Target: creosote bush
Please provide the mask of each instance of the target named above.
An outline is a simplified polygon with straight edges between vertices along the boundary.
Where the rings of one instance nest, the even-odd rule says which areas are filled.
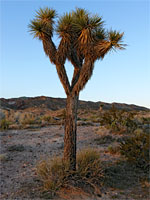
[[[113,106],[110,110],[103,113],[100,120],[100,124],[105,126],[111,130],[116,133],[129,133],[134,131],[137,127],[137,125],[134,119],[134,113],[130,112],[127,112],[123,110],[119,110],[117,109]]]
[[[69,166],[67,162],[63,161],[61,157],[55,157],[52,159],[48,160],[44,160],[38,163],[37,168],[37,173],[39,176],[43,184],[43,187],[44,191],[49,191],[51,194],[51,196],[55,195],[59,189],[63,188],[64,187],[70,187],[68,186],[79,187],[84,188],[84,185],[88,184],[89,186],[93,187],[93,185],[97,185],[101,182],[103,175],[100,158],[99,153],[95,150],[91,149],[87,149],[82,151],[77,154],[77,167],[76,171],[69,171]]]
[[[127,138],[123,141],[121,142],[120,147],[120,153],[127,158],[127,160],[133,163],[138,167],[144,170],[148,170],[148,169],[150,165],[149,149],[150,145],[150,134],[144,133],[145,132],[141,133],[138,132],[138,133],[131,137]]]

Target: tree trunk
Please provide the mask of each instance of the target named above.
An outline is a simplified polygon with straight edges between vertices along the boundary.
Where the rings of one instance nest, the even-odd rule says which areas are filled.
[[[68,161],[69,163],[69,169],[72,170],[76,170],[76,139],[77,121],[77,114],[78,102],[79,96],[77,95],[73,95],[71,94],[67,96],[66,109],[66,115],[65,128],[64,145],[64,160]]]

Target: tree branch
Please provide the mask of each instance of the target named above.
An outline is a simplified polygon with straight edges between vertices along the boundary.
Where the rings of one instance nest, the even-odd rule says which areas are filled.
[[[57,73],[59,77],[60,81],[62,84],[65,91],[66,95],[69,95],[71,90],[70,87],[70,86],[66,72],[64,65],[58,64],[56,64],[56,67]]]
[[[57,51],[55,45],[52,40],[50,36],[44,33],[44,37],[42,38],[43,46],[45,53],[49,58],[51,62],[51,63],[56,64],[56,53]]]
[[[74,72],[71,83],[71,91],[72,89],[78,80],[80,72],[82,65],[83,59],[79,59],[78,54],[77,56],[77,52],[75,48],[76,47],[72,47],[71,49],[71,53],[68,55],[68,59],[72,64],[74,67]]]
[[[103,59],[104,57],[112,47],[112,45],[110,41],[104,40],[99,42],[94,46],[95,58],[94,57],[95,61],[97,59],[101,59],[99,58]]]
[[[70,43],[69,43],[67,38],[62,38],[62,39],[59,45],[56,56],[56,69],[60,80],[67,95],[70,94],[71,90],[70,85],[66,71],[64,66],[67,56],[67,54],[69,50]]]
[[[83,89],[90,78],[91,78],[94,66],[94,60],[90,57],[86,57],[84,61],[84,63],[80,71],[79,77],[77,81],[72,90],[73,93],[79,94],[79,92]]]
[[[42,38],[43,44],[43,46],[45,53],[49,58],[51,62],[52,63],[56,65],[57,74],[58,74],[60,81],[62,84],[66,94],[70,94],[70,86],[66,72],[64,65],[64,63],[66,59],[66,58],[67,57],[63,57],[63,54],[61,54],[60,50],[60,46],[62,46],[62,42],[61,42],[59,47],[57,51],[55,45],[53,42],[50,36],[44,33],[44,37]],[[63,58],[63,59],[62,61],[62,56]]]

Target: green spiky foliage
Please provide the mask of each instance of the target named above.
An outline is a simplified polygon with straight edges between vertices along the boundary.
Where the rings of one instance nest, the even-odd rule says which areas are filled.
[[[64,64],[67,57],[72,63],[76,67],[83,64],[83,60],[90,55],[93,62],[99,58],[103,59],[106,54],[111,50],[122,49],[126,48],[124,44],[122,44],[122,40],[124,33],[120,33],[112,30],[108,31],[104,29],[104,22],[100,16],[96,15],[91,15],[86,9],[77,8],[73,11],[65,14],[59,18],[56,25],[56,29],[54,30],[54,26],[55,22],[54,20],[57,15],[55,10],[47,8],[42,9],[40,8],[36,13],[34,21],[33,19],[29,26],[30,32],[36,37],[42,40],[47,36],[51,38],[54,31],[58,34],[62,39],[58,48],[57,58],[59,63]],[[60,54],[62,58],[61,60]]]
[[[111,43],[111,45],[114,50],[117,49],[124,50],[126,45],[122,43],[123,41],[123,37],[124,33],[119,33],[121,32],[111,30],[111,31],[108,32],[108,37]]]
[[[56,13],[55,10],[51,9],[50,9],[46,7],[47,8],[41,9],[41,8],[37,11],[36,12],[35,19],[31,21],[31,23],[29,25],[30,32],[35,36],[33,37],[36,37],[40,39],[41,39],[45,36],[43,35],[46,34],[50,36],[52,36],[53,30],[54,18],[56,17]]]
[[[62,37],[66,34],[64,33],[69,34],[71,35],[73,30],[72,27],[73,22],[73,18],[71,13],[67,13],[63,15],[63,16],[59,18],[56,31],[60,36],[61,37]]]

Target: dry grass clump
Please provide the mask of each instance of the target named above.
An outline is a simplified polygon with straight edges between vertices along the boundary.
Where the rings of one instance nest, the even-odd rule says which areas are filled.
[[[98,184],[102,177],[102,172],[100,156],[98,151],[89,148],[89,149],[82,150],[82,151],[77,154],[77,172],[81,179],[86,180],[89,182]]]
[[[72,187],[84,189],[86,190],[86,187],[91,188],[91,191],[95,189],[97,185],[100,185],[103,176],[101,164],[99,154],[96,150],[91,149],[87,149],[82,151],[77,154],[77,167],[76,171],[69,171],[69,167],[68,163],[63,161],[61,157],[56,157],[52,159],[46,160],[44,160],[38,163],[37,168],[37,173],[39,176],[43,184],[43,190],[48,192],[50,196],[52,196],[56,194],[61,188],[67,188]]]
[[[44,191],[50,191],[52,196],[56,193],[56,191],[60,189],[65,183],[65,178],[67,178],[67,176],[68,166],[66,162],[62,162],[64,161],[59,157],[55,157],[55,158],[47,160],[44,160],[39,163],[38,162],[37,168],[37,172],[43,184],[43,187]]]
[[[3,130],[7,130],[9,128],[10,122],[6,119],[5,118],[1,120],[0,123],[0,129]]]

